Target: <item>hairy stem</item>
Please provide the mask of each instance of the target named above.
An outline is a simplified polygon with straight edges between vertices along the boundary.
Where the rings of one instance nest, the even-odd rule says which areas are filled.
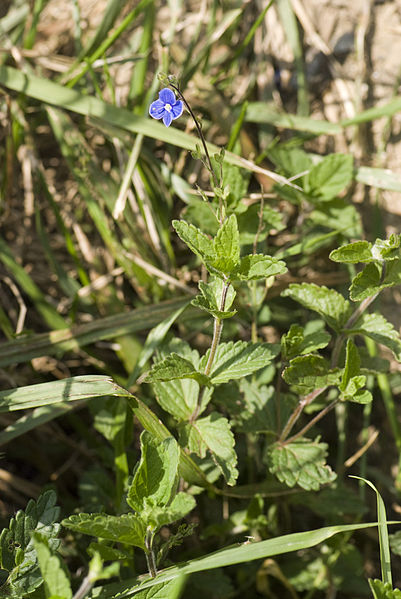
[[[223,320],[215,317],[214,321],[214,325],[213,336],[208,359],[204,372],[208,376],[209,376],[221,336],[222,331],[223,327]],[[189,421],[192,422],[197,418],[201,406],[205,388],[204,386],[200,391],[198,396],[197,405]],[[227,295],[228,289],[230,284],[227,280],[224,284],[219,308],[220,311],[224,311]]]
[[[149,573],[153,579],[157,574],[157,570],[155,557],[153,549],[153,545],[154,533],[149,527],[146,532],[145,541],[145,545],[146,549],[145,554]]]

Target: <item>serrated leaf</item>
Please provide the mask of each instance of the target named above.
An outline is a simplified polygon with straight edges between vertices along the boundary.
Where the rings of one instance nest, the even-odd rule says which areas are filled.
[[[228,276],[237,265],[239,263],[240,255],[239,237],[238,226],[236,216],[232,213],[224,222],[218,231],[213,243],[213,258],[208,260],[212,267],[218,271]]]
[[[297,485],[308,491],[312,490],[317,491],[323,485],[335,480],[336,475],[326,463],[327,448],[327,444],[319,442],[318,438],[314,441],[304,438],[300,438],[291,443],[285,444],[276,444],[269,447],[267,455],[267,461],[270,472],[276,475],[279,480],[291,488]]]
[[[216,412],[213,412],[206,417],[196,420],[183,426],[180,432],[183,445],[202,458],[205,458],[208,451],[229,485],[234,485],[238,475],[238,471],[236,467],[237,461],[237,457],[234,448],[235,440],[228,420]]]
[[[391,584],[388,582],[385,583],[378,579],[368,579],[369,585],[371,590],[373,594],[373,599],[401,599],[401,589],[393,589]]]
[[[213,245],[213,241],[208,238],[201,230],[183,220],[178,221],[174,220],[172,224],[178,235],[181,239],[191,250],[194,253],[205,263],[206,258],[214,255]]]
[[[197,371],[192,363],[188,360],[175,353],[173,353],[154,365],[146,377],[146,382],[153,382],[168,381],[187,378],[196,380],[200,384],[209,384],[209,378],[202,373]]]
[[[171,503],[167,506],[160,507],[156,506],[147,511],[146,516],[147,524],[155,529],[159,529],[164,526],[171,524],[184,517],[195,508],[196,502],[193,496],[183,492],[181,492],[175,495]]]
[[[338,369],[330,369],[329,363],[323,357],[315,355],[306,355],[304,356],[299,356],[291,360],[290,364],[283,372],[283,378],[289,384],[297,387],[301,393],[305,394],[313,390],[337,384],[340,381],[341,373]]]
[[[199,295],[191,301],[192,305],[207,312],[212,316],[217,319],[222,320],[233,317],[237,312],[236,310],[230,311],[221,311],[217,309],[213,309],[204,297]]]
[[[232,278],[243,281],[248,281],[262,279],[285,273],[287,270],[286,266],[284,262],[270,256],[257,254],[255,255],[247,255],[242,258],[239,265],[232,274]]]
[[[136,470],[128,492],[127,503],[144,518],[148,508],[153,506],[162,507],[167,506],[176,490],[178,478],[178,468],[180,453],[176,440],[171,436],[162,441],[158,440],[145,430],[141,435],[141,460]]]
[[[372,313],[364,314],[361,320],[351,332],[354,333],[360,333],[389,348],[393,353],[397,361],[401,362],[401,340],[399,335],[391,323],[387,321],[385,317],[380,314]]]
[[[361,301],[371,296],[385,288],[394,286],[401,283],[401,260],[394,260],[386,263],[384,280],[382,279],[383,265],[376,263],[367,264],[363,270],[355,276],[350,287],[350,298],[354,301]]]
[[[140,517],[130,513],[114,516],[102,513],[81,513],[76,515],[72,515],[62,521],[62,525],[67,528],[76,532],[112,541],[135,546],[145,549],[145,542],[146,527],[144,522]]]
[[[158,402],[162,408],[172,415],[178,420],[188,420],[196,408],[199,392],[199,385],[194,379],[187,378],[164,382],[152,383],[156,396]],[[199,354],[196,350],[192,350],[188,343],[178,338],[174,338],[165,346],[160,349],[157,356],[162,359],[174,352],[187,359],[193,364],[195,368],[199,371]],[[204,392],[204,399],[210,398],[209,387]]]
[[[61,525],[55,522],[59,516],[60,509],[56,504],[56,495],[54,491],[50,490],[42,494],[37,501],[30,500],[25,511],[18,511],[15,517],[10,520],[9,528],[4,528],[0,536],[0,567],[9,572],[8,585],[11,591],[18,597],[26,596],[40,586],[42,580],[32,536],[34,532],[40,533],[43,537],[48,539],[51,548],[56,549],[59,543],[57,536]]]
[[[361,361],[358,349],[353,342],[352,339],[348,339],[347,344],[345,365],[341,381],[338,386],[342,394],[342,399],[362,404],[370,403],[373,399],[371,394],[367,389],[363,389],[366,383],[366,376],[360,374],[360,367]]]
[[[305,307],[318,313],[322,316],[329,326],[339,333],[349,317],[351,313],[351,308],[349,302],[339,293],[336,290],[310,283],[303,283],[301,284],[291,284],[281,295],[285,297],[289,297],[298,302]]]
[[[367,241],[359,241],[348,244],[332,251],[329,258],[336,262],[349,263],[369,263],[377,261],[391,261],[400,258],[400,236],[395,235],[391,235],[388,240],[377,239],[373,245]]]
[[[43,578],[47,596],[59,596],[65,599],[71,599],[73,595],[72,592],[69,577],[60,557],[52,552],[45,537],[43,537],[37,533],[34,533],[33,540],[41,573]]]
[[[220,310],[225,284],[221,278],[216,277],[212,277],[208,284],[201,281],[198,284],[201,294],[196,297],[191,303],[195,306],[206,311],[214,317],[221,319],[230,318],[236,314],[236,310],[231,311],[229,310],[234,300],[236,293],[232,285],[229,285],[226,293],[224,305],[224,311]]]
[[[281,343],[283,358],[288,361],[296,356],[314,352],[327,346],[331,338],[330,334],[323,330],[317,330],[312,333],[306,334],[304,328],[298,325],[292,324],[287,334],[282,336]]]
[[[358,241],[343,246],[330,252],[329,258],[335,262],[355,264],[361,262],[371,262],[373,261],[371,249],[372,249],[372,244],[367,241]]]
[[[221,343],[218,347],[214,359],[210,376],[211,383],[214,385],[225,383],[233,379],[241,378],[253,373],[263,367],[268,365],[271,361],[278,353],[280,348],[279,345],[265,344],[255,344],[251,342],[238,341],[238,342]],[[201,362],[202,366],[206,365],[210,351],[209,349]]]
[[[309,195],[322,201],[330,200],[336,196],[349,185],[353,177],[353,157],[349,154],[341,154],[331,154],[325,157],[317,164],[311,168],[309,174],[306,179],[305,190]]]

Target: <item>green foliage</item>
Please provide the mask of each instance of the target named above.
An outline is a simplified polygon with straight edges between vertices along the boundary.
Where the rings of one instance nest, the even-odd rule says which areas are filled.
[[[209,384],[209,378],[203,374],[196,371],[192,363],[188,360],[174,353],[172,353],[161,361],[155,364],[149,374],[147,375],[146,380],[148,382],[169,381],[177,379],[189,378],[195,380],[201,384]]]
[[[281,342],[281,347],[283,359],[287,361],[297,356],[311,353],[326,347],[330,341],[331,337],[326,331],[319,329],[308,333],[307,329],[295,324],[292,324],[287,334],[283,335]]]
[[[379,343],[389,348],[393,353],[397,361],[401,361],[401,340],[399,335],[391,323],[388,322],[385,317],[380,314],[374,313],[370,313],[368,314],[364,314],[361,319],[351,331],[352,332],[358,333],[370,338]]]
[[[256,344],[249,342],[236,341],[236,343],[230,342],[226,343],[222,343],[218,346],[210,375],[211,383],[215,385],[244,377],[268,365],[271,361],[279,352],[279,346],[274,344]],[[209,357],[209,350],[201,361],[201,366],[205,365]]]
[[[44,582],[46,597],[59,597],[65,599],[72,599],[72,592],[69,577],[63,564],[60,557],[51,551],[47,538],[42,536],[38,533],[34,533],[33,540],[42,577]]]
[[[291,360],[289,366],[284,370],[283,375],[284,380],[290,385],[295,386],[303,395],[316,389],[333,385],[339,382],[341,374],[339,369],[330,369],[329,363],[322,356],[312,355],[306,355],[297,357]]]
[[[370,403],[372,400],[372,396],[370,392],[363,388],[366,382],[366,378],[364,375],[360,375],[360,364],[361,362],[358,350],[352,340],[348,339],[346,350],[346,360],[341,383],[338,385],[344,400],[348,400],[363,404]]]
[[[306,490],[313,490],[317,491],[321,486],[336,480],[336,475],[326,463],[327,448],[327,444],[321,442],[317,439],[313,441],[305,438],[300,438],[292,442],[284,444],[276,444],[269,447],[266,458],[269,470],[276,475],[279,480],[291,488],[297,485]]]
[[[4,594],[16,598],[29,595],[42,585],[43,580],[33,535],[37,532],[50,551],[55,550],[59,544],[58,535],[60,526],[57,522],[60,510],[56,503],[56,494],[50,490],[43,493],[35,503],[34,499],[29,501],[25,512],[21,510],[10,520],[9,527],[2,530],[0,537],[0,567],[8,572],[7,582],[2,587]]]
[[[0,411],[5,415],[0,444],[8,444],[9,483],[3,474],[2,512],[23,504],[24,495],[49,482],[60,489],[68,534],[60,552],[54,492],[48,491],[15,515],[0,535],[1,597],[51,599],[132,597],[177,599],[183,595],[187,575],[194,574],[184,596],[279,595],[282,583],[288,596],[338,593],[359,598],[368,590],[355,531],[378,525],[382,581],[369,581],[375,599],[400,596],[392,587],[385,504],[377,493],[378,523],[360,523],[368,504],[361,484],[357,495],[345,474],[349,465],[362,475],[378,462],[370,447],[378,430],[380,449],[388,458],[379,476],[386,502],[400,486],[401,435],[394,396],[399,392],[399,377],[377,353],[382,344],[401,362],[401,342],[396,326],[370,308],[378,293],[401,283],[401,235],[382,236],[378,210],[365,232],[352,183],[400,193],[400,179],[388,169],[353,165],[352,151],[315,153],[338,148],[338,139],[361,143],[361,135],[344,136],[345,129],[398,113],[400,98],[334,123],[314,118],[303,54],[308,48],[308,35],[302,40],[302,21],[289,0],[269,1],[255,14],[250,3],[213,3],[200,22],[191,3],[141,0],[131,9],[127,0],[108,0],[106,9],[96,5],[98,28],[81,31],[82,3],[74,0],[63,50],[63,71],[54,58],[46,65],[35,42],[39,31],[41,46],[49,28],[41,19],[47,0],[35,0],[30,13],[23,0],[8,0],[0,10],[1,35],[6,49],[0,71],[0,110],[6,141],[0,148],[0,197],[1,226],[0,245],[1,279],[0,329],[7,340],[0,345],[2,380],[35,383],[0,392]],[[277,92],[259,102],[247,102],[258,92],[241,56],[254,53],[252,40],[271,8],[276,11],[294,56],[296,92],[274,71],[282,102],[276,107]],[[170,128],[145,116],[160,84],[173,90],[186,105],[182,118]],[[114,79],[120,67],[130,75],[123,109]],[[378,566],[371,539],[364,537],[364,553]],[[229,145],[221,149],[205,140],[217,132]],[[169,556],[174,563],[161,572],[169,552],[191,534],[197,534]],[[383,399],[384,409],[370,411],[373,398]],[[272,71],[263,56],[257,56],[261,70]],[[92,536],[85,568],[85,537]],[[199,164],[185,159],[182,149],[190,151]],[[195,23],[189,36],[179,23]],[[84,572],[81,587],[76,575],[78,563]],[[29,432],[27,443],[10,443]],[[265,168],[267,157],[279,172]],[[163,7],[162,28],[155,14]],[[16,418],[10,412],[33,409]],[[294,104],[298,114],[285,113]]]
[[[334,331],[339,332],[345,324],[351,313],[351,308],[349,302],[339,293],[336,290],[310,283],[303,283],[301,284],[291,284],[282,294],[283,297],[289,297],[300,303],[305,307],[318,313]]]
[[[72,515],[62,521],[62,525],[70,530],[108,540],[138,547],[144,550],[145,546],[144,541],[146,529],[145,525],[142,519],[132,514],[122,514],[119,516],[112,516],[107,514],[95,513],[88,514],[81,513],[76,515]]]
[[[373,595],[373,599],[401,599],[401,589],[393,589],[391,583],[385,583],[378,579],[369,579],[368,582]]]
[[[191,301],[192,305],[205,311],[215,318],[221,319],[230,318],[236,314],[236,310],[230,310],[235,297],[236,293],[232,285],[229,285],[225,299],[224,310],[220,310],[224,285],[223,280],[216,277],[206,284],[202,281],[199,281],[198,285],[201,292],[195,299]]]
[[[308,195],[313,198],[322,201],[328,201],[335,197],[349,185],[353,177],[353,160],[351,154],[331,154],[323,158],[323,159],[310,169],[309,173],[306,178],[305,186],[305,190]]]
[[[238,475],[238,471],[236,467],[237,461],[237,456],[234,449],[235,440],[228,420],[216,412],[212,412],[207,417],[198,419],[185,425],[180,428],[180,439],[185,447],[202,458],[206,457],[206,452],[210,452],[215,463],[224,476],[229,485],[234,485]]]

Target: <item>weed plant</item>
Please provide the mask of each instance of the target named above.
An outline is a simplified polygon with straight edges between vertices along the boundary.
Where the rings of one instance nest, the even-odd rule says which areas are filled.
[[[204,23],[186,3],[108,0],[95,30],[82,34],[83,5],[76,1],[37,0],[31,4],[13,0],[0,12],[0,111],[4,127],[1,150],[0,325],[2,444],[5,466],[1,470],[0,597],[39,599],[185,598],[288,597],[398,599],[401,575],[391,570],[401,552],[399,531],[389,536],[385,503],[399,511],[401,434],[396,401],[400,381],[389,370],[389,360],[401,363],[401,338],[381,309],[380,296],[401,283],[401,234],[363,230],[360,210],[354,201],[359,184],[401,192],[396,174],[356,162],[351,151],[317,153],[312,143],[322,135],[328,140],[385,116],[390,119],[401,107],[398,99],[337,123],[311,118],[299,26],[290,0],[265,3],[202,3]],[[245,76],[249,84],[240,101],[230,102],[270,10],[276,12],[295,55],[297,115],[257,98],[252,68]],[[70,15],[68,56],[39,52],[54,6]],[[127,65],[129,76],[122,108],[117,77]]]

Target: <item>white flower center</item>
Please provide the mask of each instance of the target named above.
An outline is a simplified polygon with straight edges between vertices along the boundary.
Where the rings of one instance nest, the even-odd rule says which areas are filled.
[[[172,106],[168,103],[167,102],[164,106],[165,110],[169,112],[172,110]]]

